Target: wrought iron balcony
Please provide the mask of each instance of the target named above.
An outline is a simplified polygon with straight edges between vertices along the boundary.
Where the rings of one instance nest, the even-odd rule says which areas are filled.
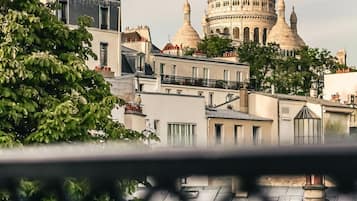
[[[214,88],[225,89],[238,90],[244,87],[250,88],[251,89],[252,88],[249,84],[248,82],[240,82],[230,81],[211,79],[198,78],[179,76],[165,75],[161,75],[161,83],[164,84],[171,84],[175,85],[192,86],[201,87]]]
[[[2,189],[8,190],[11,195],[11,200],[21,200],[18,190],[19,179],[24,178],[36,179],[46,185],[46,191],[53,191],[57,196],[58,200],[70,200],[63,188],[63,182],[65,178],[87,178],[91,186],[91,192],[85,200],[94,200],[90,197],[102,192],[107,192],[115,200],[125,200],[121,190],[115,185],[117,180],[144,178],[149,176],[155,181],[153,186],[147,188],[147,192],[143,200],[149,200],[155,192],[165,190],[184,201],[198,193],[193,191],[184,191],[177,187],[177,179],[193,175],[216,176],[240,176],[241,186],[242,191],[257,193],[263,200],[267,198],[256,183],[256,179],[263,175],[287,175],[292,174],[300,175],[307,174],[328,175],[334,178],[337,184],[337,189],[341,192],[353,192],[355,188],[355,181],[357,177],[357,146],[326,146],[282,147],[272,148],[256,147],[241,149],[221,150],[217,149],[203,150],[186,149],[182,150],[155,150],[143,147],[126,148],[117,144],[81,145],[46,146],[42,147],[21,148],[16,150],[0,150],[0,184]],[[227,197],[221,199],[225,201],[232,200],[232,194],[227,193]]]

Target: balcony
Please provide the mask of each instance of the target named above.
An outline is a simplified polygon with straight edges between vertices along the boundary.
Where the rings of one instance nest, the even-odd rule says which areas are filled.
[[[208,88],[227,89],[234,90],[238,90],[244,87],[248,87],[249,89],[253,89],[248,82],[240,82],[230,81],[211,79],[198,78],[188,77],[179,76],[165,75],[161,75],[161,84],[168,84],[186,86],[204,87]]]
[[[143,200],[150,200],[155,192],[167,191],[184,201],[196,196],[200,196],[196,191],[186,190],[177,186],[179,178],[184,178],[191,175],[214,176],[239,176],[241,184],[239,190],[246,192],[250,195],[257,195],[254,200],[271,200],[264,190],[257,184],[256,179],[263,175],[301,175],[308,174],[327,175],[332,177],[337,185],[334,189],[339,193],[354,193],[356,189],[357,146],[323,146],[283,147],[267,148],[261,147],[225,150],[214,149],[208,150],[181,149],[169,150],[161,149],[157,150],[139,146],[132,147],[127,145],[107,143],[109,144],[88,144],[24,147],[17,149],[1,149],[0,168],[1,189],[9,192],[11,200],[28,200],[21,197],[18,189],[20,185],[20,178],[26,178],[35,179],[42,182],[43,191],[52,192],[58,200],[71,200],[63,187],[63,181],[67,178],[87,178],[91,191],[84,200],[91,200],[100,193],[106,192],[114,200],[127,200],[115,183],[121,179],[145,179],[148,175],[155,184],[145,188],[147,193],[144,194]],[[226,201],[231,201],[234,195],[228,192],[225,197],[219,200]],[[322,186],[311,186],[310,190],[320,191],[326,189]],[[276,200],[275,194],[271,196]]]

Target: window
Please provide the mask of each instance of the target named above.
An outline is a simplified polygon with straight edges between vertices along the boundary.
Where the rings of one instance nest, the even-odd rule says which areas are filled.
[[[204,85],[208,85],[209,73],[209,72],[208,68],[203,68],[203,80],[204,78],[203,82],[204,80]]]
[[[185,123],[169,123],[168,126],[168,137],[167,139],[168,145],[176,147],[191,147],[196,145],[196,126],[195,124]]]
[[[229,1],[224,1],[223,4],[223,6],[229,6]]]
[[[243,127],[240,125],[235,125],[234,128],[234,144],[237,145],[239,144],[239,137],[242,136],[243,136]]]
[[[164,68],[165,64],[161,63],[160,64],[160,75],[163,75],[164,73]]]
[[[228,36],[230,34],[229,27],[228,29],[227,27],[223,29],[223,31],[224,35]]]
[[[154,120],[154,130],[157,131],[158,131],[159,127],[159,120]]]
[[[228,70],[224,70],[224,81],[229,81],[229,71]]]
[[[108,24],[109,20],[109,16],[108,7],[104,6],[101,6],[100,9],[100,23],[101,21],[100,28],[103,29],[107,29],[109,28]]]
[[[67,1],[65,0],[61,0],[59,1],[60,7],[59,14],[59,18],[63,23],[67,24],[67,18],[68,20],[67,11]]]
[[[108,44],[106,43],[100,43],[100,66],[103,67],[108,66]]]
[[[255,28],[254,31],[254,41],[255,43],[259,43],[259,28]]]
[[[216,2],[216,6],[217,8],[220,7],[220,2]]]
[[[172,76],[176,76],[176,65],[173,65],[172,68]]]
[[[233,38],[235,39],[239,39],[240,38],[239,34],[240,36],[240,31],[238,27],[235,27],[233,30]]]
[[[217,145],[221,145],[222,143],[222,129],[223,125],[221,124],[215,124],[215,144]]]
[[[233,4],[232,2],[233,6],[238,6],[239,5],[239,1],[237,0],[233,0]]]
[[[153,73],[155,73],[156,63],[154,60],[152,66]]]
[[[267,28],[264,28],[263,31],[263,45],[266,45],[267,39]]]
[[[198,68],[196,67],[192,67],[192,78],[197,78],[198,76]]]
[[[209,106],[213,106],[213,92],[210,92],[209,95]]]
[[[244,42],[249,42],[250,40],[250,31],[249,27],[245,27],[244,30]]]
[[[242,73],[239,71],[237,71],[236,74],[236,81],[238,82],[242,82],[243,81],[242,77]]]
[[[261,144],[261,134],[260,132],[261,128],[256,126],[253,126],[253,143],[254,145],[258,145]]]

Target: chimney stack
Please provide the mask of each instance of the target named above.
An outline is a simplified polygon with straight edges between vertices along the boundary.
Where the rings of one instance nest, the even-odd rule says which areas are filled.
[[[244,87],[240,89],[240,112],[247,113],[248,113],[249,108],[248,107],[248,91],[246,87]]]

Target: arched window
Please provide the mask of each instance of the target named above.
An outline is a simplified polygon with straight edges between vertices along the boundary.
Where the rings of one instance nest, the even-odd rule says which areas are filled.
[[[245,27],[244,30],[244,42],[249,42],[250,40],[250,31],[249,27]]]
[[[229,28],[225,27],[227,28],[224,28],[223,33],[224,31],[224,35],[229,35],[230,33],[229,32]]]
[[[259,43],[259,28],[255,28],[254,31],[254,41],[255,43]]]
[[[233,38],[235,39],[239,39],[240,37],[240,31],[238,27],[235,27],[233,30]]]
[[[221,33],[220,29],[216,29],[216,33],[220,34]]]
[[[263,31],[263,45],[266,45],[267,39],[267,28],[264,28]]]

